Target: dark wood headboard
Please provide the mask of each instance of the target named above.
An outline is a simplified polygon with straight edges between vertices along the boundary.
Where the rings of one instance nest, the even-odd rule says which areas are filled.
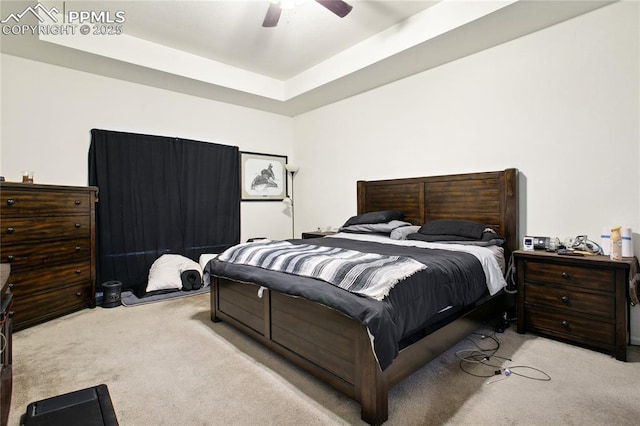
[[[518,185],[517,168],[502,171],[410,178],[357,182],[357,214],[382,210],[396,210],[405,213],[405,220],[416,225],[421,225],[431,220],[440,219],[464,219],[482,223],[492,228],[505,238],[505,255],[508,260],[512,251],[519,248],[518,223]]]

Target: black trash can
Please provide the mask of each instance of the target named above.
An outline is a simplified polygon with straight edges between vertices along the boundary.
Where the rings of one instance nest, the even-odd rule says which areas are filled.
[[[105,308],[118,307],[121,303],[121,295],[122,283],[119,281],[107,281],[102,284],[103,294],[103,302],[102,306]]]

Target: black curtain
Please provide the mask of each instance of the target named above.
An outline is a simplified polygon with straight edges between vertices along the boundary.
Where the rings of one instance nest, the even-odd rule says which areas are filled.
[[[180,254],[197,261],[201,253],[219,253],[240,241],[240,192],[239,151],[238,147],[174,138],[93,129],[89,154],[89,184],[99,188],[96,213],[97,241],[97,286],[106,281],[117,280],[140,297],[144,295],[149,269],[156,259],[166,253]]]

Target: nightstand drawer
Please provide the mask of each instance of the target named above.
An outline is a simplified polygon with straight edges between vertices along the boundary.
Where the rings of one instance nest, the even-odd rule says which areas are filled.
[[[608,295],[582,292],[573,290],[566,287],[561,287],[527,284],[525,303],[528,305],[540,305],[561,310],[565,310],[613,319],[615,311],[615,299],[613,294]]]
[[[597,343],[608,345],[615,345],[615,324],[601,321],[588,319],[566,313],[564,313],[529,307],[527,313],[525,320],[527,329],[542,332],[578,342],[593,345]]]
[[[602,269],[542,262],[530,261],[525,262],[525,282],[551,283],[562,285],[567,285],[611,292],[615,292],[614,279],[614,272],[609,269]]]

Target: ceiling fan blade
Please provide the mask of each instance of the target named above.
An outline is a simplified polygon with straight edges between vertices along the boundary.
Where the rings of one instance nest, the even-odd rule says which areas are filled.
[[[347,3],[341,0],[316,0],[316,2],[320,4],[341,18],[344,18],[351,11],[353,7]]]
[[[264,27],[274,27],[277,25],[281,15],[281,10],[280,6],[278,1],[278,3],[270,3],[262,25]]]

